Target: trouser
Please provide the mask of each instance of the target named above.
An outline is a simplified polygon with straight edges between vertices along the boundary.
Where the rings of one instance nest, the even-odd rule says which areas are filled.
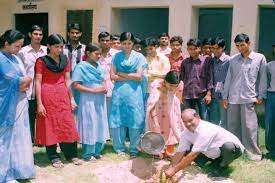
[[[257,117],[255,109],[255,104],[253,103],[249,103],[247,104],[229,104],[228,111],[227,110],[228,124],[228,130],[239,138],[246,150],[249,159],[254,160],[260,160],[261,158],[261,152],[258,146],[258,124]]]
[[[111,97],[106,97],[106,101],[107,111],[107,116],[109,120],[110,107]],[[112,139],[112,130],[110,127],[109,130],[110,139]]]
[[[209,121],[226,129],[227,129],[227,110],[223,108],[222,103],[222,99],[212,98],[209,107]]]
[[[87,159],[93,157],[91,156],[98,157],[100,156],[102,151],[104,147],[104,143],[99,142],[95,142],[97,143],[93,145],[83,144],[82,145],[82,158]]]
[[[275,156],[275,116],[274,112],[275,106],[275,92],[268,92],[267,94],[267,98],[265,108],[265,136],[266,148],[272,156]]]
[[[208,113],[207,106],[204,102],[204,97],[201,97],[197,99],[185,99],[185,104],[184,109],[191,108],[196,110],[198,107],[200,117],[204,120],[208,120]]]
[[[36,113],[37,105],[36,100],[28,100],[29,106],[28,110],[29,116],[30,129],[31,135],[32,143],[34,143],[35,131],[35,125]]]
[[[65,143],[59,143],[62,152],[63,152],[66,159],[67,160],[71,160],[73,158],[77,157],[77,142],[69,143]],[[60,157],[58,153],[56,152],[57,148],[57,144],[53,144],[55,145],[46,146],[46,150],[48,157],[50,160],[51,161],[55,159],[59,159]]]
[[[126,127],[121,127],[117,128],[114,128],[112,129],[113,133],[113,145],[115,152],[119,153],[120,152],[126,152],[125,142],[126,136]],[[137,146],[140,139],[140,137],[142,130],[140,129],[127,128],[129,129],[130,144],[129,148],[130,152],[130,154],[135,155],[137,155],[138,151],[139,150],[135,147]]]
[[[221,153],[219,158],[214,159],[208,158],[208,157],[201,153],[200,154],[195,160],[195,161],[199,166],[203,166],[204,165],[209,161],[213,162],[214,164],[219,166],[221,167],[225,167],[227,166],[236,159],[241,156],[242,152],[239,146],[238,145],[231,142],[225,142],[220,148]]]

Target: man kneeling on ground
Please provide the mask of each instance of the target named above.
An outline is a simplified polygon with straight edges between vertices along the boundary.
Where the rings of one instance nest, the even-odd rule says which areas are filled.
[[[168,169],[165,172],[167,178],[171,178],[173,176],[179,171],[189,166],[193,160],[199,164],[206,163],[211,160],[212,162],[220,167],[224,167],[228,166],[231,162],[240,156],[244,150],[244,147],[241,143],[238,138],[223,128],[214,124],[201,120],[199,116],[194,109],[187,109],[182,112],[182,120],[186,128],[182,133],[177,151],[172,160],[172,162]]]

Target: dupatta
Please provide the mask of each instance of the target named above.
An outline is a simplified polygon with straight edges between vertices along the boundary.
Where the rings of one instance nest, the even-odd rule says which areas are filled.
[[[114,56],[113,60],[113,64],[119,72],[128,73],[132,73],[136,72],[137,69],[141,66],[147,67],[146,66],[146,61],[142,61],[143,57],[145,59],[141,54],[133,50],[132,50],[128,59],[127,59],[125,54],[124,51],[119,52]]]
[[[72,83],[78,81],[84,83],[102,83],[104,79],[104,72],[102,68],[101,68],[99,64],[97,65],[99,66],[95,67],[86,61],[83,61],[76,65],[76,66],[73,72],[72,77]]]
[[[103,68],[102,68],[99,63],[97,67],[95,67],[86,61],[81,61],[83,62],[78,63],[75,68],[72,74],[71,84],[77,81],[83,83],[97,83],[99,84],[103,82],[105,75]],[[80,92],[72,88],[71,88],[74,98],[78,106],[80,97]],[[77,112],[77,108],[75,112],[76,114]]]

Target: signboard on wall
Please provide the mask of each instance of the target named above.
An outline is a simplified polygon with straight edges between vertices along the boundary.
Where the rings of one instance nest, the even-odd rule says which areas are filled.
[[[29,3],[42,1],[44,0],[17,0],[18,3]]]

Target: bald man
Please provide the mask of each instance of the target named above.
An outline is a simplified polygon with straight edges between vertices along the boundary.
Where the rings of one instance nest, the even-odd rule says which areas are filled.
[[[193,160],[203,159],[205,164],[207,161],[211,161],[218,165],[218,167],[224,167],[228,166],[231,162],[243,154],[244,148],[238,138],[228,131],[221,127],[211,123],[201,120],[199,116],[194,109],[187,109],[182,112],[182,120],[186,128],[182,133],[177,151],[175,155],[172,160],[171,164],[165,173],[167,178],[170,178],[174,175],[179,171],[185,168],[190,165]]]

